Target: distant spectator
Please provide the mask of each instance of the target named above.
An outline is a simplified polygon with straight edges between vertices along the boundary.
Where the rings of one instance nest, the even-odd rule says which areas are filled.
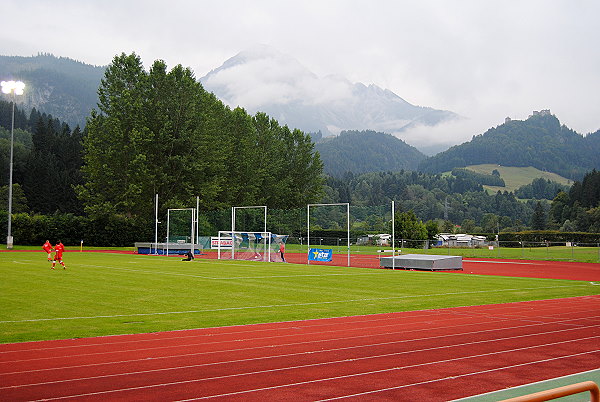
[[[191,261],[195,258],[192,252],[190,251],[187,252],[183,254],[187,257],[183,259],[181,260],[183,261]]]

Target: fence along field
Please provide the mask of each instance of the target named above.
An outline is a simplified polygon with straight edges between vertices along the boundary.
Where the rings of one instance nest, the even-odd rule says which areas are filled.
[[[600,294],[600,287],[584,281],[501,277],[309,265],[197,259],[193,262],[183,262],[177,257],[151,256],[70,251],[63,256],[68,269],[52,271],[42,252],[0,252],[0,304],[0,343],[134,333],[334,317],[545,299]]]

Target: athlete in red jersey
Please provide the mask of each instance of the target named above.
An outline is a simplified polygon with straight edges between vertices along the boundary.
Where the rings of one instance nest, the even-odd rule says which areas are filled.
[[[63,270],[67,268],[62,260],[62,255],[65,250],[64,246],[60,240],[59,240],[57,244],[54,246],[55,254],[51,269],[55,269],[55,265],[57,261],[63,266]]]
[[[47,254],[48,261],[51,261],[52,259],[52,254],[51,256],[52,250],[52,246],[49,241],[50,240],[45,240],[47,241],[43,244],[42,248]]]

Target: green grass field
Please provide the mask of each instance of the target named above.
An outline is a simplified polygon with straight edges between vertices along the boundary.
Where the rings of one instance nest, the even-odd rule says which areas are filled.
[[[207,327],[380,313],[600,294],[600,288],[587,282],[558,280],[467,275],[451,273],[379,270],[375,269],[232,261],[198,260],[184,263],[177,257],[150,256],[85,252],[66,252],[65,259],[68,269],[51,270],[45,254],[38,252],[0,252],[0,304],[0,343],[147,332]]]

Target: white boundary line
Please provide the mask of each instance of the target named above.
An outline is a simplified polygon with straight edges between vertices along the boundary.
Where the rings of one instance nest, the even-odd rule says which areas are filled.
[[[429,294],[409,295],[386,297],[337,300],[316,302],[298,303],[279,304],[255,306],[246,306],[223,308],[165,312],[122,314],[90,316],[64,317],[44,318],[17,320],[6,320],[0,321],[0,323],[11,323],[34,322],[92,319],[149,316],[179,314],[190,314],[223,311],[228,311],[258,309],[262,309],[278,307],[294,307],[314,305],[324,305],[342,303],[352,303],[369,301],[388,300],[396,300],[425,297],[429,298],[432,297],[457,295],[495,293],[502,292],[511,292],[527,290],[536,290],[566,288],[587,286],[591,286],[587,284],[579,284],[556,286],[521,288],[494,289],[477,291],[438,293]]]

